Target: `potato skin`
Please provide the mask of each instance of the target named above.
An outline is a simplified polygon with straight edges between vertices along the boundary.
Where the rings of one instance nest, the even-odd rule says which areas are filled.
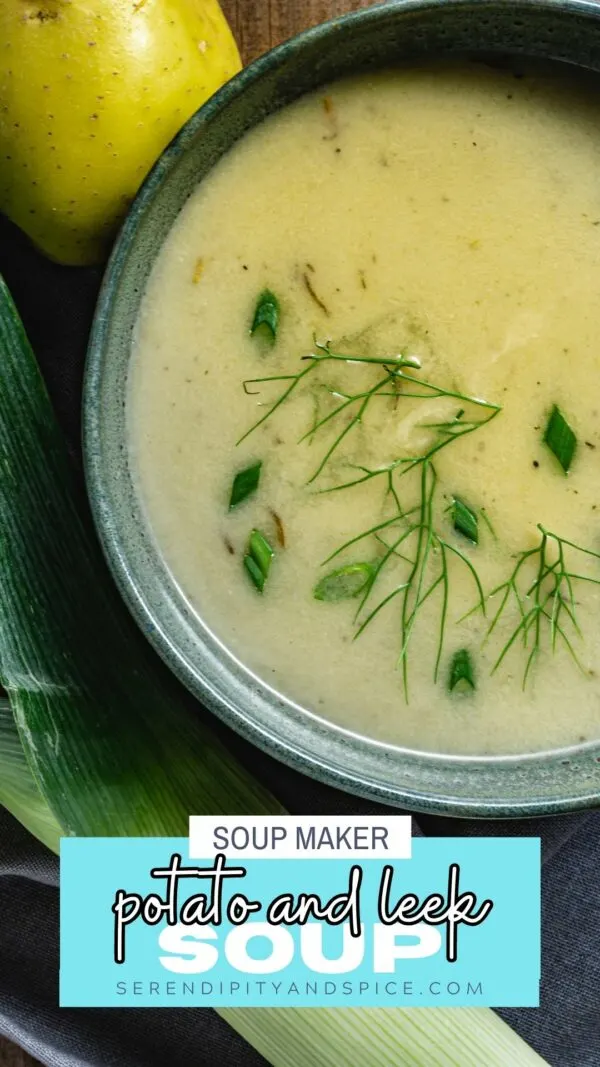
[[[143,178],[167,143],[195,110],[241,67],[238,49],[217,0],[19,0],[0,0],[0,207],[51,258],[65,264],[94,264],[104,260],[116,231]]]

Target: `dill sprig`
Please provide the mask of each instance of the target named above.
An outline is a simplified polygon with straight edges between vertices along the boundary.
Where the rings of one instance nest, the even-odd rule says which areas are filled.
[[[519,554],[510,577],[490,592],[486,599],[500,596],[499,605],[487,629],[486,641],[491,636],[511,601],[517,607],[519,621],[501,650],[492,669],[492,673],[498,669],[513,646],[520,641],[527,653],[523,676],[524,690],[531,670],[548,636],[548,646],[555,654],[559,639],[580,669],[585,672],[573,644],[573,638],[583,638],[578,621],[575,585],[582,582],[600,585],[600,579],[571,569],[568,558],[574,553],[600,560],[600,553],[582,547],[550,531],[538,523],[540,539],[536,546]],[[468,614],[480,609],[479,603]],[[532,566],[535,577],[531,582]]]
[[[471,433],[492,420],[501,410],[500,406],[455,390],[449,390],[408,372],[420,370],[421,364],[417,357],[402,354],[380,357],[360,356],[332,351],[329,343],[315,343],[316,350],[300,358],[307,365],[294,374],[268,376],[244,381],[243,387],[250,396],[253,392],[248,386],[280,382],[289,383],[267,410],[238,440],[238,445],[274,415],[311,373],[323,364],[332,363],[380,368],[384,371],[370,388],[354,392],[346,392],[339,389],[328,391],[341,402],[325,415],[315,421],[309,430],[301,437],[300,442],[312,441],[317,433],[335,420],[345,415],[343,427],[326,451],[309,479],[309,484],[315,481],[348,435],[363,422],[369,404],[376,398],[413,399],[432,399],[451,398],[482,413],[481,417],[468,416],[465,407],[459,407],[454,417],[444,422],[424,424],[423,428],[435,431],[436,441],[424,455],[403,457],[375,470],[359,467],[363,477],[331,488],[335,490],[350,488],[371,478],[403,466],[406,473],[461,437]]]
[[[397,663],[402,670],[405,695],[408,701],[408,654],[417,621],[424,605],[437,594],[439,601],[439,619],[433,676],[436,681],[440,673],[450,604],[450,556],[466,567],[478,593],[475,605],[463,618],[479,611],[486,617],[486,604],[500,598],[484,639],[488,641],[512,603],[518,611],[518,622],[501,649],[491,672],[497,671],[514,645],[521,644],[526,652],[523,687],[546,640],[553,654],[561,643],[583,671],[573,641],[583,638],[577,616],[576,585],[586,581],[600,586],[600,578],[580,572],[571,562],[573,554],[600,560],[600,555],[538,525],[539,544],[519,554],[509,578],[486,595],[472,558],[475,544],[465,551],[452,541],[453,531],[439,529],[439,509],[436,505],[437,476],[434,461],[439,453],[455,441],[488,425],[501,411],[500,406],[453,389],[448,389],[421,377],[419,359],[401,354],[377,357],[334,352],[329,344],[315,343],[315,350],[301,358],[302,366],[294,373],[250,379],[243,383],[246,393],[253,394],[251,387],[282,382],[283,390],[237,443],[244,440],[271,417],[323,365],[372,368],[375,380],[359,389],[332,387],[319,382],[335,403],[324,415],[318,415],[299,441],[312,443],[326,427],[334,432],[307,484],[315,483],[364,419],[370,405],[382,398],[431,400],[444,398],[456,401],[456,411],[449,420],[420,424],[431,432],[431,442],[417,454],[402,455],[386,463],[370,467],[342,458],[353,476],[316,490],[320,493],[347,491],[377,479],[381,481],[386,516],[348,539],[327,557],[323,566],[359,545],[366,550],[367,561],[352,562],[324,576],[314,588],[318,599],[357,599],[355,640],[388,604],[399,602],[400,651]],[[454,516],[454,531],[476,542],[476,520],[479,515],[495,539],[496,535],[484,507],[472,513],[471,526],[456,522],[456,498],[448,511]],[[400,580],[372,607],[373,591],[394,565]],[[413,486],[411,507],[403,506],[406,487]],[[569,457],[558,457],[566,471],[573,455]],[[418,485],[407,476],[418,473]]]
[[[243,383],[247,393],[250,386],[277,382],[285,383],[282,392],[238,442],[242,441],[273,416],[316,369],[327,364],[373,368],[376,373],[375,382],[356,391],[328,388],[336,403],[325,415],[317,418],[300,440],[311,442],[327,427],[337,430],[309,479],[310,485],[322,474],[348,437],[363,421],[369,405],[380,398],[391,397],[399,404],[404,399],[450,399],[456,401],[456,413],[448,420],[423,424],[431,432],[431,444],[421,453],[398,457],[391,462],[372,468],[347,462],[359,474],[349,480],[323,488],[318,492],[329,493],[352,489],[374,479],[382,479],[385,503],[391,502],[392,514],[349,539],[330,554],[325,564],[360,543],[374,541],[379,553],[374,562],[355,564],[364,578],[356,592],[359,601],[355,617],[357,639],[387,605],[400,598],[400,652],[397,663],[402,670],[404,691],[408,701],[408,653],[416,623],[424,604],[437,593],[441,597],[437,647],[433,671],[435,681],[439,675],[450,603],[450,575],[448,562],[451,554],[467,568],[476,586],[479,607],[485,615],[485,597],[479,576],[471,559],[436,528],[436,506],[437,473],[433,461],[439,452],[457,440],[480,429],[498,415],[501,407],[479,398],[440,386],[421,377],[419,359],[401,354],[380,357],[360,356],[332,351],[330,344],[315,344],[316,350],[301,358],[304,365],[296,373],[251,379]],[[400,567],[403,579],[372,608],[371,601],[372,591],[393,563]],[[417,502],[409,508],[403,507],[400,492],[412,471],[418,473]],[[316,584],[315,594],[319,600],[326,580],[338,581],[340,571],[334,571]]]
[[[294,374],[265,376],[258,378],[244,380],[243,386],[247,395],[252,395],[257,391],[247,388],[252,385],[264,385],[277,382],[289,383],[267,410],[243,435],[238,441],[238,445],[275,414],[278,409],[287,401],[309,375],[324,363],[331,362],[342,362],[349,365],[372,365],[384,367],[386,372],[370,389],[352,394],[342,394],[330,389],[331,394],[342,397],[342,403],[326,416],[314,424],[301,441],[311,437],[321,428],[352,405],[358,405],[358,412],[354,414],[350,422],[329,451],[310,481],[316,478],[348,432],[362,420],[371,399],[376,396],[391,395],[383,392],[385,387],[401,375],[404,367],[419,368],[420,364],[416,357],[406,357],[400,354],[384,358],[362,357],[332,353],[329,344],[316,343],[316,351],[301,357],[301,362],[307,364]]]
[[[402,673],[405,696],[408,701],[408,652],[416,622],[424,605],[438,590],[441,596],[437,646],[433,672],[434,682],[438,679],[444,646],[450,599],[450,577],[448,563],[449,554],[459,560],[468,570],[477,590],[478,605],[485,616],[485,600],[483,588],[476,569],[469,557],[436,529],[434,504],[437,485],[437,473],[430,459],[426,457],[421,465],[419,484],[419,502],[407,511],[402,510],[397,492],[391,491],[397,509],[391,517],[355,536],[335,550],[324,563],[329,562],[352,546],[374,535],[385,551],[374,563],[355,616],[357,627],[355,639],[359,637],[381,611],[396,597],[400,597],[400,626],[401,646],[398,663]],[[395,556],[408,565],[404,579],[365,615],[364,611],[374,586],[386,567]],[[387,530],[393,534],[392,541],[382,537],[382,530]]]

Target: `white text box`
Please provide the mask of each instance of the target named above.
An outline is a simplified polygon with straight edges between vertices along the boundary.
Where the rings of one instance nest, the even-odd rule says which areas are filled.
[[[221,853],[230,858],[238,857],[247,859],[270,858],[293,858],[338,859],[342,858],[411,859],[411,816],[389,816],[192,816],[189,825],[189,852],[191,859],[210,858]]]

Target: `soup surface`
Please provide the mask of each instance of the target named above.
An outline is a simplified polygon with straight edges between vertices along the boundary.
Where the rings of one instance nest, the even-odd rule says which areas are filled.
[[[600,99],[593,83],[583,85],[556,71],[521,74],[476,65],[403,70],[334,84],[271,117],[235,146],[186,204],[153,268],[139,318],[128,398],[131,462],[148,519],[169,567],[193,606],[232,652],[269,684],[322,717],[369,736],[430,751],[491,754],[537,750],[596,738],[600,731],[600,679],[596,669],[600,627],[600,347]],[[234,477],[245,472],[234,488],[241,501],[229,508]]]

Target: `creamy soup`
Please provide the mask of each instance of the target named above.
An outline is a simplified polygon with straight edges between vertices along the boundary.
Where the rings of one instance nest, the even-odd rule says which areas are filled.
[[[596,667],[600,628],[600,339],[600,100],[595,87],[549,71],[527,75],[477,65],[404,70],[337,83],[290,106],[244,137],[191,196],[153,266],[138,324],[128,399],[131,460],[148,520],[169,567],[189,601],[229,649],[271,686],[326,719],[374,738],[421,749],[457,753],[510,753],[544,749],[596,738],[600,732],[600,680]]]

